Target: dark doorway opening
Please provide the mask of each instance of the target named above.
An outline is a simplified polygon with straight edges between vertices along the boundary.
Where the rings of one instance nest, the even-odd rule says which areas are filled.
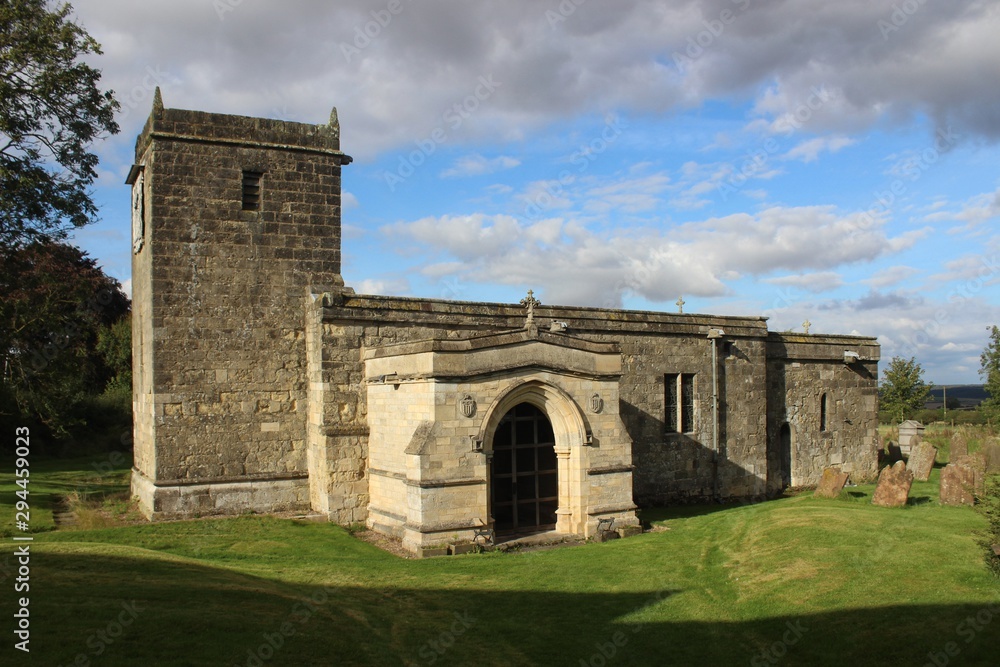
[[[780,429],[780,476],[782,489],[788,488],[791,484],[791,460],[792,440],[791,429],[788,422],[784,422]]]
[[[542,411],[530,403],[521,403],[505,414],[498,425],[493,438],[493,454],[491,468],[491,508],[495,531],[510,533],[536,532],[553,529],[556,524],[556,511],[558,507],[558,483],[557,458],[554,450],[555,438],[551,423]]]

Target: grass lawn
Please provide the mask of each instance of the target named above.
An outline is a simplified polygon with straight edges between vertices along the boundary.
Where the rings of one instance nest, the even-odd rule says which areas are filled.
[[[255,516],[89,529],[59,529],[37,533],[31,547],[31,664],[50,665],[595,665],[945,665],[998,665],[1000,653],[1000,581],[986,570],[974,534],[986,521],[972,509],[939,506],[936,469],[930,482],[914,484],[909,507],[894,510],[870,506],[871,486],[848,488],[837,501],[817,501],[808,494],[747,506],[698,506],[650,510],[643,515],[659,529],[628,540],[543,551],[485,554],[406,561],[381,551],[336,526]],[[77,472],[65,464],[32,468],[32,507],[80,480],[93,495],[122,487],[121,470],[97,475],[90,462],[76,462]],[[0,556],[6,638],[0,664],[21,664],[23,654],[12,649],[13,541]],[[10,502],[13,478],[7,470],[0,480],[4,503]]]

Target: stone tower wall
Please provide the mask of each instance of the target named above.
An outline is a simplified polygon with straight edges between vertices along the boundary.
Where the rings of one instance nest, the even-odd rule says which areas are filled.
[[[349,160],[340,150],[337,123],[321,126],[163,108],[158,103],[137,142],[136,163],[143,167],[147,201],[144,245],[134,257],[138,330],[134,351],[139,371],[134,389],[136,407],[136,473],[133,486],[147,514],[166,516],[179,513],[308,508],[306,429],[308,396],[304,319],[309,285],[340,285],[340,167]],[[261,172],[259,210],[244,210],[243,171]]]

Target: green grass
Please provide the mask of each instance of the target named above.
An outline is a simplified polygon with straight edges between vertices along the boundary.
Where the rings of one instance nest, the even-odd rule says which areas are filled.
[[[914,484],[911,505],[896,510],[870,506],[872,486],[850,487],[835,501],[822,501],[805,494],[756,505],[683,507],[645,511],[642,518],[666,529],[615,542],[543,551],[483,554],[424,560],[402,560],[379,550],[336,526],[254,516],[38,533],[32,545],[31,580],[32,660],[45,665],[91,664],[98,665],[581,665],[925,665],[935,653],[950,664],[995,665],[1000,639],[1000,580],[988,572],[974,537],[986,521],[972,509],[937,505],[937,470],[929,483]],[[114,474],[103,476],[105,490],[85,470],[77,473],[61,465],[33,473],[33,482],[55,494],[79,478],[92,493],[113,492],[120,483]],[[3,594],[3,618],[11,619],[14,593]],[[6,591],[13,575],[9,559],[0,563]],[[11,480],[10,474],[0,477],[3,490]]]
[[[88,501],[92,504],[107,501],[111,503],[127,495],[129,488],[129,471],[132,463],[130,453],[114,452],[102,455],[69,459],[40,459],[29,456],[28,499],[30,510],[30,533],[50,531],[55,528],[52,512],[61,506],[72,496],[78,501]],[[0,474],[0,537],[6,538],[22,532],[15,529],[15,518],[17,493],[23,489],[16,484],[16,478],[10,470],[14,460],[13,455],[9,455],[5,463],[4,474]]]

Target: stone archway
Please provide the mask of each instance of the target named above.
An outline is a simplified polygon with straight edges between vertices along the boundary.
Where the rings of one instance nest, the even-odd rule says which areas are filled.
[[[550,427],[552,443],[524,442],[524,449],[534,449],[532,462],[537,468],[539,451],[545,457],[548,451],[554,452],[557,489],[554,527],[557,532],[586,534],[587,487],[584,483],[587,469],[585,445],[588,430],[582,411],[568,394],[556,387],[540,381],[530,381],[511,388],[497,398],[484,417],[481,434],[485,452],[491,461],[489,498],[500,498],[504,512],[511,502],[523,502],[527,510],[535,503],[536,524],[533,528],[540,530],[550,527],[547,501],[520,497],[508,499],[504,492],[494,494],[495,482],[510,484],[511,475],[517,476],[516,461],[512,458],[513,471],[509,473],[497,473],[497,469],[505,469],[505,454],[497,461],[497,443],[501,443],[500,452],[508,448],[505,420],[513,412],[512,426],[522,419],[534,429],[531,438],[544,440],[549,437],[547,430],[539,439],[537,429]],[[498,530],[522,528],[503,513],[498,517],[491,506],[491,515]],[[549,470],[544,469],[541,476],[526,474],[527,481],[534,477],[535,493],[541,493],[540,483],[547,485]],[[527,430],[521,434],[528,440]],[[549,463],[543,460],[541,468]]]
[[[535,532],[556,529],[558,502],[558,465],[555,450],[555,435],[549,419],[538,407],[526,402],[515,406],[502,417],[493,435],[490,469],[490,514],[494,521],[494,528],[499,533],[511,532],[518,533]]]

